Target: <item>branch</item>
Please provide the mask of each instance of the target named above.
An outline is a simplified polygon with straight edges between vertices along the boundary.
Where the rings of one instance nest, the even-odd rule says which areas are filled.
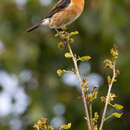
[[[93,127],[93,120],[92,122],[93,118],[93,114],[92,107],[92,102],[90,102],[89,106],[90,114],[90,119],[92,129]]]
[[[87,104],[86,99],[85,93],[83,87],[82,86],[82,82],[79,72],[77,64],[77,60],[73,54],[72,50],[69,43],[67,43],[68,48],[70,53],[72,56],[75,68],[76,74],[77,77],[80,84],[82,95],[82,101],[84,106],[85,114],[87,118],[88,129],[91,130],[91,126],[89,117]]]
[[[116,73],[115,64],[114,62],[113,69],[113,75],[110,85],[109,83],[109,87],[106,100],[104,109],[101,121],[100,125],[99,130],[102,130],[104,122],[107,109],[109,101],[111,91],[114,81],[116,77]]]
[[[70,44],[64,37],[57,29],[55,29],[56,31],[60,36],[60,37],[64,43],[66,45],[67,45],[69,51],[72,56],[72,57],[74,64],[75,69],[75,73],[77,77],[81,88],[82,98],[83,106],[84,104],[85,115],[87,119],[86,121],[88,126],[88,130],[92,130],[89,116],[87,104],[86,99],[87,97],[85,95],[84,88],[82,86],[82,81],[81,77],[79,73],[77,62],[77,60],[76,55],[75,57],[71,48]]]

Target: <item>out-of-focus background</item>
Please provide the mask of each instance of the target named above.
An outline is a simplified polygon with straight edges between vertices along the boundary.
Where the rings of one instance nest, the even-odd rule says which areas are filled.
[[[29,27],[39,22],[57,1],[58,0],[0,0],[0,130],[32,130],[32,127],[35,122],[42,117],[48,118],[49,123],[53,125],[57,129],[62,124],[66,122],[72,122],[72,130],[85,130],[87,129],[84,118],[84,113],[82,103],[79,97],[81,95],[78,83],[74,75],[68,74],[64,74],[60,79],[56,73],[58,68],[71,69],[73,65],[71,60],[64,59],[64,50],[61,50],[57,47],[58,39],[54,37],[55,31],[50,29],[47,27],[42,27],[30,33],[26,33],[25,30]],[[113,118],[105,123],[104,130],[130,130],[130,53],[130,0],[86,0],[85,9],[81,17],[67,28],[70,31],[78,30],[81,34],[75,37],[75,42],[72,46],[73,50],[81,56],[88,55],[92,57],[92,61],[88,62],[79,63],[79,67],[81,75],[86,76],[90,82],[89,87],[91,88],[97,84],[99,87],[100,96],[106,94],[107,87],[105,79],[108,71],[104,70],[103,61],[104,59],[109,57],[109,51],[115,43],[119,46],[120,56],[117,65],[121,72],[121,74],[118,79],[118,83],[113,86],[113,93],[117,93],[117,98],[115,102],[124,105],[124,116],[120,119]],[[99,98],[94,105],[94,111],[98,111],[101,116],[103,106]],[[115,111],[109,107],[108,112],[109,114]]]

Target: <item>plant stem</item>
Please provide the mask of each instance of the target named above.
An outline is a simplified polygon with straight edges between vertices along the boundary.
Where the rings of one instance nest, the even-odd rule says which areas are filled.
[[[77,77],[80,84],[82,95],[82,101],[84,106],[85,114],[87,118],[88,129],[91,130],[91,126],[89,116],[88,109],[87,105],[86,98],[84,90],[82,86],[82,82],[79,72],[77,62],[77,60],[74,55],[71,48],[69,43],[67,43],[68,48],[71,55],[72,55],[75,68],[76,74]]]
[[[88,130],[92,130],[89,116],[88,109],[87,105],[86,98],[85,94],[84,89],[82,86],[82,80],[80,76],[78,68],[77,61],[76,57],[75,57],[71,48],[70,43],[65,40],[64,36],[61,35],[63,34],[59,34],[61,33],[56,29],[55,28],[56,32],[61,36],[60,37],[64,43],[66,45],[67,45],[69,51],[72,56],[72,57],[74,64],[76,75],[80,84],[82,96],[82,101],[84,106],[85,114],[85,115],[87,119],[86,121],[88,126]]]
[[[92,112],[92,103],[89,104],[90,113],[90,117],[91,127],[93,127],[92,120],[93,119]]]
[[[114,116],[112,114],[110,115],[104,119],[104,122],[111,118],[112,117]]]
[[[101,121],[100,125],[99,130],[102,130],[104,122],[107,109],[109,101],[111,91],[114,81],[116,77],[116,71],[115,67],[115,63],[114,61],[113,70],[113,76],[111,82],[108,87],[109,87],[107,95],[106,102],[104,107],[104,111],[103,112]]]

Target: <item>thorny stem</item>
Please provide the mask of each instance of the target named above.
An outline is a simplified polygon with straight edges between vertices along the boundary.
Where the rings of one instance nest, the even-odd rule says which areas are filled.
[[[109,87],[107,95],[106,102],[104,108],[104,110],[102,116],[100,125],[99,130],[102,130],[104,122],[107,109],[109,101],[111,91],[114,81],[116,77],[116,71],[115,67],[115,63],[114,61],[113,70],[113,76],[111,82],[108,87]]]
[[[86,98],[85,94],[84,89],[82,86],[82,81],[81,77],[79,73],[77,62],[77,60],[73,53],[73,52],[70,46],[69,42],[67,42],[60,32],[56,29],[55,28],[56,32],[60,35],[60,37],[64,43],[66,45],[67,45],[69,51],[72,56],[72,57],[74,64],[76,75],[80,84],[81,88],[82,97],[82,101],[84,106],[85,113],[87,120],[86,121],[88,125],[88,130],[92,130],[89,116],[88,109],[87,105]]]

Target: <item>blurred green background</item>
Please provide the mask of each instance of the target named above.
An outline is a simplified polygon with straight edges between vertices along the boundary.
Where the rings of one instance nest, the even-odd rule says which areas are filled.
[[[73,65],[71,60],[64,59],[65,50],[61,50],[57,47],[58,39],[54,37],[55,31],[50,29],[47,27],[42,27],[30,33],[26,33],[25,30],[29,27],[39,22],[46,15],[49,10],[57,1],[55,0],[0,0],[0,130],[31,130],[34,123],[42,117],[46,117],[51,124],[57,129],[59,125],[68,122],[72,122],[72,130],[85,130],[87,129],[84,118],[84,113],[82,103],[78,97],[81,95],[79,87],[74,76],[69,74],[66,74],[59,78],[56,73],[57,69],[61,68],[67,69],[71,69]],[[75,37],[75,42],[72,46],[73,50],[81,56],[88,55],[92,57],[92,59],[89,63],[85,62],[79,64],[81,75],[85,76],[89,79],[91,83],[89,87],[93,87],[95,85],[99,85],[100,96],[106,94],[107,88],[105,79],[108,71],[104,70],[103,61],[106,58],[110,57],[109,51],[115,43],[119,46],[120,57],[117,65],[121,72],[121,74],[118,79],[118,83],[113,86],[113,93],[117,93],[117,98],[115,102],[124,105],[124,114],[121,119],[117,119],[113,118],[105,123],[104,130],[130,130],[130,60],[130,0],[86,0],[85,9],[81,17],[68,27],[68,31],[80,31],[79,35]],[[94,105],[94,111],[98,111],[101,116],[102,110],[104,105],[101,103],[99,98]],[[110,108],[108,110],[108,114],[112,113],[114,110]]]

